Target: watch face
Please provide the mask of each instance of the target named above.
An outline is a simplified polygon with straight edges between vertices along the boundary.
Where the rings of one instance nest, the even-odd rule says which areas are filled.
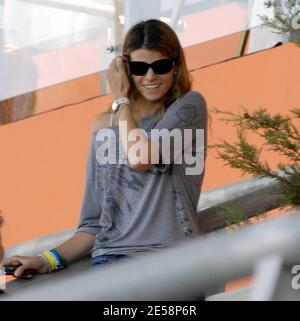
[[[117,112],[118,108],[119,108],[119,104],[115,101],[113,101],[112,106],[112,110],[113,112]]]
[[[119,99],[113,100],[112,106],[112,110],[113,112],[117,112],[119,110],[120,106],[122,106],[124,104],[129,104],[129,100],[126,98],[121,98]]]

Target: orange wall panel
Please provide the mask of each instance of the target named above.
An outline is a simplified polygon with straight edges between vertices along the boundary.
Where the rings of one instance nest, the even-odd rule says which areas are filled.
[[[102,97],[83,104],[58,110],[0,127],[1,164],[0,169],[0,207],[5,220],[3,228],[3,242],[7,248],[25,240],[73,227],[77,222],[83,190],[87,153],[92,130],[92,124],[95,116],[107,108],[111,97]]]
[[[37,114],[58,108],[68,105],[73,104],[87,100],[98,96],[100,85],[100,73],[97,73],[77,79],[69,81],[49,87],[41,89],[36,91],[36,102],[35,113]]]
[[[185,48],[185,55],[187,59],[187,65],[189,70],[195,70],[200,68],[209,66],[215,64],[237,57],[237,52],[241,41],[243,36],[243,32],[238,32],[228,36],[216,39]]]

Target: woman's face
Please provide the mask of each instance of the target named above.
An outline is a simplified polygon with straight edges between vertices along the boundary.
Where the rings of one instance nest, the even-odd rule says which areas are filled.
[[[133,81],[139,94],[147,100],[151,102],[157,102],[163,98],[167,93],[173,84],[174,78],[174,66],[170,71],[164,74],[156,74],[151,67],[149,68],[146,74],[141,76],[134,75],[132,74]],[[133,51],[130,55],[130,61],[138,61],[145,62],[150,64],[158,60],[168,58],[158,51],[145,49],[144,48]]]

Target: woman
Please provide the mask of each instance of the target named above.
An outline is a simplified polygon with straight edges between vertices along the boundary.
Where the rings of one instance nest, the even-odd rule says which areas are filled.
[[[196,218],[196,209],[203,177],[203,163],[191,168],[191,157],[202,152],[197,149],[199,142],[196,138],[196,130],[206,131],[206,106],[203,97],[197,93],[190,91],[191,84],[182,49],[176,35],[168,25],[158,20],[150,20],[136,24],[130,29],[125,39],[122,57],[115,58],[110,65],[108,72],[108,78],[113,98],[111,118],[115,125],[94,132],[88,163],[85,193],[78,227],[75,235],[56,248],[34,257],[13,256],[4,263],[23,264],[15,270],[15,277],[21,277],[25,270],[32,270],[38,273],[44,273],[63,268],[72,261],[91,252],[94,265],[103,265],[141,253],[158,250],[196,236],[200,233]],[[163,142],[173,129],[180,138],[176,143],[171,139],[169,152]],[[118,160],[107,159],[104,150],[115,151]],[[187,129],[192,134],[187,144],[183,135]],[[177,161],[185,152],[188,156],[181,162]],[[184,147],[180,146],[184,140]]]

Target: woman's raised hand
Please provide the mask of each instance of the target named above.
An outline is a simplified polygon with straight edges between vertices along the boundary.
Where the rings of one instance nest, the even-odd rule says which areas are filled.
[[[117,99],[123,97],[128,97],[129,92],[130,88],[130,83],[126,69],[127,60],[128,59],[123,56],[119,56],[115,58],[114,58],[111,63],[108,70],[107,76],[112,95],[113,95],[114,99]]]

